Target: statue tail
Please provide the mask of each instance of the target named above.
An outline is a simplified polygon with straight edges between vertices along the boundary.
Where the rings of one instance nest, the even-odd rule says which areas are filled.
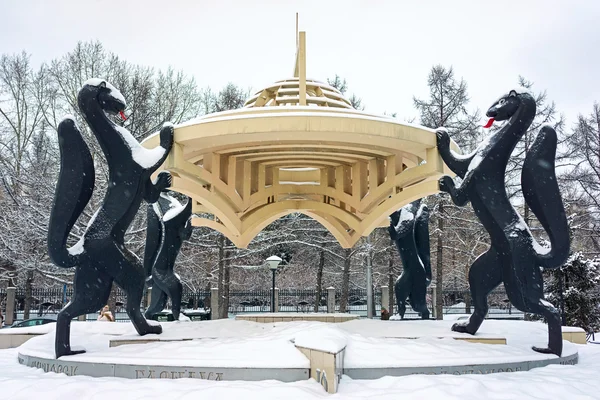
[[[160,208],[159,202],[152,204],[148,204],[147,209],[147,231],[144,258],[144,264],[145,274],[148,279],[152,274],[152,269],[161,247],[163,238],[163,230],[161,218],[162,218],[162,212]]]
[[[541,266],[550,269],[559,267],[567,260],[570,249],[570,240],[567,220],[555,173],[555,158],[557,143],[557,134],[551,126],[544,126],[540,131],[526,157],[523,167],[521,181],[525,201],[542,225],[549,237],[551,245],[550,252],[540,248],[535,249]]]
[[[83,238],[71,248],[67,248],[67,239],[73,226],[89,201],[92,194],[95,182],[95,172],[92,158],[88,147],[75,123],[73,118],[67,117],[61,121],[58,127],[58,138],[60,153],[60,169],[52,208],[50,216],[48,234],[48,250],[51,261],[58,266],[66,268],[75,266],[79,260],[79,256],[84,250]]]

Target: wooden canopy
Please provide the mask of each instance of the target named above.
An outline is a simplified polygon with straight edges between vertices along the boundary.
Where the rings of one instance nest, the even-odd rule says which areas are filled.
[[[169,170],[174,177],[172,189],[190,196],[194,200],[193,212],[210,216],[193,218],[193,225],[210,227],[222,233],[240,248],[245,248],[261,230],[277,219],[292,212],[300,212],[317,220],[332,233],[344,248],[350,247],[377,227],[388,224],[388,216],[395,210],[412,201],[438,192],[438,179],[443,174],[453,175],[438,155],[434,130],[402,123],[390,117],[378,116],[355,110],[338,90],[325,83],[305,79],[304,31],[300,33],[298,54],[294,78],[280,81],[255,93],[242,109],[207,115],[175,127],[175,146],[161,170]],[[144,146],[153,147],[159,144],[158,134],[142,142]]]

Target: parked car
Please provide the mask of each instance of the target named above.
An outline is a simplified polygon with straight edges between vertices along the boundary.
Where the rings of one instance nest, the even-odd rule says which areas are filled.
[[[50,323],[56,322],[56,319],[51,318],[47,318],[41,317],[43,318],[33,318],[18,322],[16,322],[9,326],[5,326],[5,328],[13,328],[30,327],[34,326],[43,325]]]
[[[181,313],[189,318],[193,321],[204,320],[210,320],[211,315],[210,311],[198,310],[185,310],[181,312]],[[160,312],[153,314],[149,319],[161,322],[166,321],[174,321],[174,318],[172,314],[171,310],[164,310]]]

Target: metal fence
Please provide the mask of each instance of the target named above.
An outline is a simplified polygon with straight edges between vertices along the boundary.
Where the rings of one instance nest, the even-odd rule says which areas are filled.
[[[49,315],[58,313],[72,297],[72,289],[66,289],[33,289],[31,293],[30,317]],[[269,312],[271,305],[271,289],[263,290],[231,291],[229,298],[229,314]],[[279,312],[314,313],[317,294],[315,289],[280,289],[278,295]],[[511,306],[504,290],[500,288],[491,293],[488,297],[489,310],[488,318],[495,318],[523,319],[524,314]],[[453,315],[470,314],[472,309],[469,292],[464,290],[444,290],[443,295],[443,311],[445,315]],[[194,291],[184,290],[182,297],[182,309],[187,310],[210,309],[210,291]],[[363,316],[367,316],[367,289],[350,289],[348,295],[348,301],[346,312]],[[129,319],[125,310],[126,294],[119,289],[116,294],[116,308],[115,317],[117,321],[128,321]],[[19,287],[16,291],[16,320],[22,320],[27,296],[25,290]],[[374,292],[374,315],[379,316],[381,308],[381,289],[377,288]],[[318,312],[327,312],[327,290],[323,289],[320,296]],[[0,289],[0,308],[5,310],[6,289]],[[405,318],[418,318],[418,314],[407,305]],[[433,309],[433,293],[430,288],[427,295],[427,303],[429,310]],[[341,290],[336,290],[336,302],[335,313],[340,311]],[[147,297],[145,293],[141,305],[144,310],[147,305]],[[95,318],[95,314],[89,314],[87,318]],[[167,310],[171,307],[170,302],[166,306]],[[387,304],[382,305],[387,308]]]

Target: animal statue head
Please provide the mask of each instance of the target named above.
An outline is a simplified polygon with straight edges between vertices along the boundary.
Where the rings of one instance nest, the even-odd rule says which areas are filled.
[[[96,78],[94,78],[85,82],[81,91],[79,92],[78,101],[80,104],[82,101],[82,94],[90,91],[95,93],[95,98],[102,109],[108,114],[114,116],[119,115],[124,121],[126,118],[124,112],[126,106],[126,102],[122,94],[113,86],[104,80]]]
[[[421,203],[422,199],[419,199],[408,204],[394,212],[389,217],[390,221],[395,228],[398,235],[403,235],[407,233],[412,230],[412,225],[409,223],[403,223],[404,221],[411,222],[415,219]]]
[[[535,101],[533,98],[528,92],[515,90],[512,90],[501,97],[487,110],[486,115],[489,119],[484,128],[490,128],[495,121],[502,121],[509,120],[517,111],[524,102],[528,103],[532,101],[535,105]]]

